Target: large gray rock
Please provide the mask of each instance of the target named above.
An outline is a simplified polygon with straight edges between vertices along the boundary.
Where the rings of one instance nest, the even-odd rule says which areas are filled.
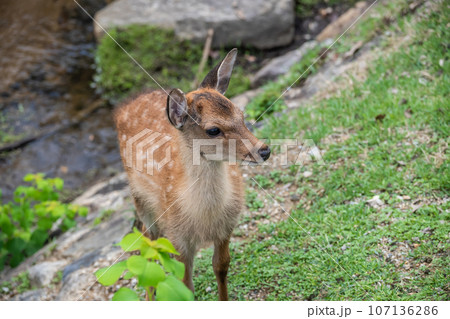
[[[294,33],[294,11],[293,0],[175,0],[117,0],[95,14],[95,33],[98,39],[105,33],[98,24],[107,30],[115,26],[123,26],[133,24],[140,24],[151,25],[174,30],[176,35],[182,39],[188,39],[198,42],[203,42],[206,37],[208,28],[214,28],[213,47],[228,46],[243,44],[262,49],[271,48],[288,44],[292,41]]]
[[[251,80],[252,87],[257,87],[261,85],[270,80],[274,80],[279,76],[287,73],[294,64],[300,61],[307,52],[314,47],[318,43],[315,41],[308,41],[302,45],[298,48],[283,55],[273,59],[256,73]]]
[[[32,286],[43,287],[49,285],[56,274],[67,263],[64,261],[56,261],[50,262],[43,262],[39,264],[33,266],[28,270],[29,274],[29,278]]]

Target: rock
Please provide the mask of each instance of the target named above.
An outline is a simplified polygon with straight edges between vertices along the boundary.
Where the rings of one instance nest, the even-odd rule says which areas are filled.
[[[420,231],[421,232],[425,234],[433,234],[434,230],[432,228],[428,227],[426,227],[426,228]]]
[[[64,268],[63,275],[63,281],[73,272],[82,268],[87,267],[91,265],[98,259],[101,257],[100,251],[96,249],[96,251],[91,252],[84,255],[80,258]]]
[[[353,23],[361,16],[368,6],[366,2],[362,1],[356,3],[354,7],[348,10],[336,20],[328,25],[316,38],[317,41],[323,41],[327,39],[333,39],[342,34]]]
[[[139,24],[150,25],[173,30],[178,38],[203,43],[206,38],[208,29],[213,28],[214,34],[212,46],[216,48],[241,44],[248,46],[253,46],[260,49],[266,49],[286,45],[292,41],[294,34],[294,22],[295,18],[293,0],[196,0],[155,0],[151,1],[143,0],[117,0],[95,14],[95,18],[98,24],[94,24],[96,38],[100,39],[104,33],[100,25],[107,30],[113,27],[118,27],[133,24]]]
[[[305,171],[303,174],[304,177],[307,178],[313,175],[313,173],[309,171]]]
[[[289,52],[281,56],[277,57],[273,59],[261,69],[257,72],[251,80],[251,85],[255,87],[259,86],[270,80],[274,80],[279,76],[288,72],[293,65],[301,60],[306,53],[316,45],[317,41],[308,41],[295,50]]]
[[[243,93],[239,95],[235,96],[230,99],[233,103],[236,106],[242,111],[244,111],[248,103],[255,97],[263,91],[260,89],[253,89],[255,90],[250,90]]]
[[[379,195],[377,195],[372,198],[373,199],[367,200],[367,202],[368,204],[373,207],[376,208],[380,207],[384,205],[384,202],[381,200]]]
[[[70,274],[63,283],[63,285],[56,299],[58,300],[71,301],[76,301],[84,296],[87,291],[86,291],[92,284],[96,282],[96,278],[91,269],[81,269]]]
[[[28,270],[29,274],[29,278],[32,286],[43,287],[48,286],[58,271],[62,269],[62,267],[67,263],[64,261],[56,261],[52,262],[48,261],[33,266]]]
[[[62,255],[65,257],[69,257],[78,258],[86,254],[118,242],[123,238],[123,236],[130,232],[132,228],[132,222],[134,214],[130,211],[121,213],[121,215],[101,223],[94,228],[84,232],[82,236],[74,236],[73,239],[69,238],[56,249],[61,251]]]
[[[129,196],[129,188],[126,173],[121,173],[107,181],[99,183],[91,187],[80,196],[74,200],[74,204],[82,206],[86,206],[90,208],[90,212],[87,217],[88,221],[94,220],[97,216],[102,210],[115,210],[124,205],[124,199]]]
[[[41,301],[46,299],[47,298],[47,294],[45,289],[36,289],[38,290],[33,290],[27,291],[19,295],[18,295],[11,299],[11,300],[18,301]]]

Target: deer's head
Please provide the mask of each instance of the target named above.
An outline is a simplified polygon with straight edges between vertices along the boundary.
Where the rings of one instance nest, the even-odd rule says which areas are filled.
[[[270,150],[268,146],[254,136],[245,125],[243,112],[224,96],[229,84],[231,75],[236,58],[237,50],[233,48],[224,59],[209,72],[197,90],[185,94],[179,89],[171,90],[167,100],[167,115],[173,126],[179,130],[194,153],[198,152],[200,156],[208,160],[250,163],[260,163],[268,159],[270,155]]]

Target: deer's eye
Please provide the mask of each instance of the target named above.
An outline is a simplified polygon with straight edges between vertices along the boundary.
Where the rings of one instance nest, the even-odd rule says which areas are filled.
[[[221,132],[219,128],[215,127],[211,128],[206,130],[207,135],[212,136],[210,137],[215,137],[219,135]]]

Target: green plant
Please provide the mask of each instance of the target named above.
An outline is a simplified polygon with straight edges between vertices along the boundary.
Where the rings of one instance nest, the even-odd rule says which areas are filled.
[[[62,271],[58,271],[55,275],[53,279],[52,280],[52,284],[57,284],[61,282],[63,277],[63,273]]]
[[[29,174],[24,177],[24,181],[33,184],[30,186],[19,186],[14,193],[14,201],[6,204],[0,203],[0,270],[7,264],[14,268],[23,260],[37,251],[48,241],[51,229],[56,226],[63,231],[73,227],[76,225],[75,217],[79,216],[86,216],[87,212],[87,208],[71,204],[60,203],[58,191],[62,191],[64,181],[58,178],[49,179],[45,179],[43,174]]]
[[[252,180],[252,182],[253,186],[257,187],[261,187],[265,189],[274,187],[275,183],[268,177],[263,175],[257,174],[259,175],[255,175],[254,179],[255,181]]]
[[[170,254],[179,255],[179,254],[167,238],[159,238],[153,241],[145,237],[134,227],[134,232],[125,236],[119,244],[125,252],[138,251],[140,255],[134,255],[111,266],[97,270],[95,274],[98,280],[102,285],[109,286],[114,284],[122,275],[126,271],[122,279],[130,279],[134,277],[138,280],[138,286],[144,289],[152,300],[154,296],[158,301],[185,301],[194,299],[193,293],[187,288],[181,280],[184,276],[185,268],[184,264],[170,257]],[[136,301],[140,300],[138,293],[130,288],[122,287],[114,294],[112,301]]]
[[[264,203],[258,198],[258,193],[255,191],[246,190],[246,203],[247,207],[251,209],[252,211],[256,211],[259,209],[264,207]]]
[[[106,210],[102,210],[99,214],[99,216],[94,219],[93,225],[95,226],[101,223],[101,222],[109,219],[114,211],[115,210],[108,209]]]
[[[20,273],[16,276],[11,278],[9,281],[5,281],[0,284],[0,294],[7,294],[12,292],[21,293],[32,289],[31,283],[29,277],[29,275],[27,271]]]

